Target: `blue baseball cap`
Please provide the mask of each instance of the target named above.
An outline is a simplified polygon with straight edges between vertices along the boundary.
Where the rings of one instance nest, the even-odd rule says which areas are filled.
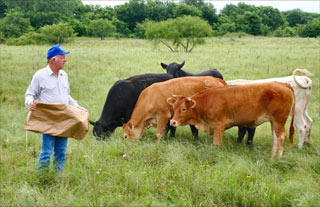
[[[69,53],[71,52],[65,51],[61,48],[60,44],[58,44],[53,46],[48,50],[47,57],[48,60],[57,55],[64,55]]]

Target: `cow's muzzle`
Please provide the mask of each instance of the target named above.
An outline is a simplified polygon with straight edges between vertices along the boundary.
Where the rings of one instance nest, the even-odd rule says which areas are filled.
[[[178,122],[175,120],[171,119],[170,121],[170,125],[176,127],[178,126]]]

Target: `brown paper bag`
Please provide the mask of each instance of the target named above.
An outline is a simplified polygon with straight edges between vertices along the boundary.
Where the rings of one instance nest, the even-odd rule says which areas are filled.
[[[37,103],[37,109],[33,111],[29,111],[25,124],[24,129],[30,131],[47,134],[54,136],[75,138],[79,140],[83,139],[86,135],[88,131],[89,125],[89,113],[81,110],[77,108],[70,105],[56,103],[48,104],[41,103]]]

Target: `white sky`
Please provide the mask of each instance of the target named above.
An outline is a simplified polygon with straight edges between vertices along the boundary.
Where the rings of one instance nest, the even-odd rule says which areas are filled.
[[[296,9],[298,8],[306,12],[320,13],[320,0],[304,1],[280,0],[275,0],[271,1],[263,0],[258,1],[248,0],[235,0],[231,1],[221,0],[205,0],[205,2],[209,2],[212,3],[217,10],[218,13],[223,9],[226,4],[233,4],[237,5],[240,2],[244,2],[245,4],[249,4],[257,6],[270,6],[274,8],[278,8],[281,11],[286,11]],[[83,4],[101,5],[102,7],[120,5],[130,1],[128,0],[98,0],[100,1],[92,0],[82,0]],[[170,1],[179,2],[179,0],[167,0]]]

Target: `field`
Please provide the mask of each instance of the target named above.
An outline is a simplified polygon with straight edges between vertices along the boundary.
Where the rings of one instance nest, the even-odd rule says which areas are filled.
[[[257,128],[252,148],[244,143],[237,143],[237,127],[225,131],[221,147],[214,147],[211,136],[200,131],[198,140],[193,139],[189,127],[178,127],[175,139],[165,136],[159,145],[155,143],[154,129],[150,129],[138,142],[126,142],[121,140],[122,128],[118,128],[112,136],[104,141],[97,141],[93,135],[91,125],[85,140],[79,141],[70,138],[68,143],[66,166],[63,174],[55,174],[52,169],[46,176],[39,176],[36,171],[41,145],[40,135],[32,132],[26,133],[23,128],[27,112],[24,106],[24,94],[36,70],[46,66],[46,52],[50,46],[11,46],[1,45],[0,130],[0,167],[1,183],[0,206],[320,206],[320,129],[319,106],[320,95],[319,76],[320,60],[319,39],[295,38],[237,37],[209,38],[206,44],[195,48],[192,53],[173,53],[161,46],[155,49],[149,41],[132,39],[106,40],[80,38],[69,44],[63,44],[63,48],[71,52],[67,57],[68,61],[64,70],[68,73],[72,97],[89,110],[91,120],[95,121],[99,119],[109,89],[117,80],[144,73],[165,73],[159,63],[185,62],[184,70],[195,73],[210,68],[217,68],[224,76],[225,80],[240,79],[256,79],[289,76],[295,68],[308,68],[313,74],[313,89],[308,111],[314,122],[311,135],[311,143],[299,150],[297,146],[297,133],[295,133],[294,146],[290,148],[287,141],[283,157],[271,159],[270,154],[272,144],[270,124],[265,123]],[[290,126],[287,122],[287,133]]]

